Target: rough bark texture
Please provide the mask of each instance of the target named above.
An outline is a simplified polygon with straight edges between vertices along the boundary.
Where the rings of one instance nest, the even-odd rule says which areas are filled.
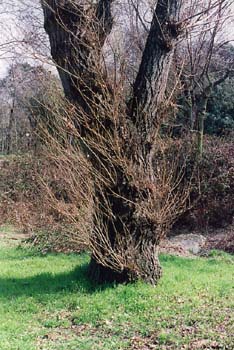
[[[160,278],[162,274],[162,269],[158,257],[158,246],[154,245],[150,242],[148,243],[146,240],[145,245],[148,248],[145,250],[139,250],[138,255],[136,259],[138,266],[134,266],[134,269],[130,269],[126,268],[121,271],[116,271],[112,268],[103,265],[97,262],[93,256],[91,259],[89,270],[89,275],[92,280],[99,284],[106,283],[116,282],[120,283],[127,282],[131,282],[137,280],[142,280],[150,284],[155,285]]]
[[[133,120],[137,125],[140,131],[144,133],[144,136],[151,132],[154,125],[158,110],[163,100],[167,84],[168,75],[176,43],[182,30],[181,24],[179,24],[180,1],[174,0],[160,0],[157,5],[154,13],[150,31],[147,40],[140,67],[135,81],[133,94],[132,115]]]
[[[181,1],[173,0],[161,0],[158,1],[154,12],[150,30],[139,69],[133,88],[133,97],[130,104],[131,118],[137,130],[138,155],[141,154],[141,162],[142,166],[147,168],[152,180],[153,176],[152,161],[155,150],[155,133],[160,123],[160,109],[165,98],[165,93],[167,85],[168,76],[177,41],[183,31],[183,26],[179,21],[179,17],[181,6]]]
[[[129,183],[121,170],[117,168],[119,176],[115,188],[106,188],[104,194],[105,198],[108,202],[112,212],[112,217],[105,215],[102,216],[102,223],[108,230],[108,236],[110,240],[111,247],[116,253],[121,255],[124,259],[124,264],[119,266],[119,270],[115,271],[111,268],[112,260],[111,253],[110,257],[106,256],[108,262],[107,267],[99,263],[97,259],[93,258],[90,265],[90,277],[98,282],[112,282],[113,280],[121,282],[126,281],[131,281],[140,279],[152,284],[155,284],[161,276],[161,267],[158,258],[158,249],[159,241],[156,233],[158,228],[157,224],[141,212],[138,211],[138,204],[145,199],[142,192],[148,189],[139,189]],[[98,198],[101,204],[103,200],[103,194]]]
[[[95,69],[100,62],[100,54],[106,38],[112,29],[113,21],[111,14],[111,5],[114,0],[100,0],[97,5],[89,6],[82,5],[75,1],[65,0],[67,1],[57,0],[43,0],[42,3],[45,19],[44,24],[45,29],[49,36],[52,57],[57,66],[58,70],[66,97],[72,102],[90,110],[86,99],[91,97],[96,88],[95,79]]]
[[[95,72],[100,62],[100,52],[107,36],[111,31],[113,23],[111,12],[112,0],[100,0],[97,4],[87,7],[79,5],[78,1],[60,0],[44,0],[42,4],[45,18],[45,27],[50,39],[52,57],[57,65],[65,93],[68,99],[77,106],[81,106],[87,114],[98,89]],[[155,285],[161,274],[161,269],[158,259],[158,239],[157,232],[158,228],[155,222],[137,209],[147,201],[148,189],[135,186],[131,184],[120,167],[115,169],[117,176],[116,184],[112,188],[106,187],[97,195],[102,206],[103,195],[112,211],[112,218],[102,214],[103,226],[107,228],[112,250],[118,249],[117,237],[124,237],[122,250],[128,250],[128,237],[133,248],[131,257],[127,257],[125,266],[117,271],[98,262],[94,254],[90,266],[90,275],[98,282],[116,280],[121,282],[139,278]],[[139,71],[134,85],[133,98],[128,110],[128,118],[135,133],[136,143],[140,141],[141,146],[128,155],[136,166],[146,165],[144,175],[153,181],[152,171],[153,167],[151,154],[154,144],[152,137],[157,119],[157,109],[163,99],[166,87],[168,74],[175,45],[181,29],[177,24],[181,1],[171,0],[158,0]],[[95,168],[97,162],[92,164]],[[112,163],[108,167],[114,167]],[[104,164],[108,166],[108,162]]]

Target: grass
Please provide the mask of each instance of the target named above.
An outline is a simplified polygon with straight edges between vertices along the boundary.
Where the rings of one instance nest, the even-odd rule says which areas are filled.
[[[107,285],[100,288],[92,284],[87,278],[88,255],[71,255],[55,254],[42,255],[31,249],[0,243],[0,350],[74,350],[163,349],[234,349],[234,258],[230,255],[213,252],[209,258],[187,259],[162,255],[161,260],[164,270],[164,275],[157,287],[152,287],[139,282],[128,285]]]

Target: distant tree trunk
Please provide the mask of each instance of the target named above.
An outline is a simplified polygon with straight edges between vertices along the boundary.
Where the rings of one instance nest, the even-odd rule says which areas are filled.
[[[107,201],[112,212],[110,216],[99,211],[103,226],[107,229],[112,251],[117,249],[119,242],[119,238],[123,237],[123,251],[128,249],[128,237],[133,248],[127,265],[119,270],[100,261],[93,255],[90,266],[90,275],[97,281],[125,281],[133,279],[142,279],[152,284],[156,284],[161,274],[161,269],[158,258],[159,232],[160,229],[153,219],[137,209],[144,204],[154,180],[153,161],[155,142],[155,129],[157,125],[160,106],[163,101],[172,58],[178,37],[181,33],[181,28],[179,24],[179,12],[181,8],[181,1],[173,0],[159,0],[156,6],[148,38],[146,44],[138,74],[133,89],[133,97],[127,108],[127,117],[130,124],[136,147],[129,147],[128,155],[135,167],[145,175],[146,186],[140,187],[132,184],[121,167],[117,166],[115,170],[117,179],[115,184],[111,189],[108,185],[100,192],[96,192],[101,206],[103,201]],[[65,94],[70,101],[78,108],[82,108],[84,112],[94,118],[91,108],[97,95],[102,93],[97,84],[96,73],[99,64],[101,69],[101,50],[108,35],[111,31],[113,23],[111,11],[112,0],[101,0],[96,4],[88,7],[80,5],[75,1],[43,0],[42,4],[45,18],[45,29],[49,36],[52,56],[58,68]],[[84,137],[90,132],[84,126],[76,125],[82,128],[81,132]],[[113,168],[115,165],[104,160],[107,167]],[[93,168],[97,167],[97,162],[94,157]]]
[[[225,73],[220,78],[206,86],[199,97],[197,103],[198,107],[197,118],[197,130],[198,134],[197,139],[197,147],[198,157],[201,159],[203,155],[203,148],[204,130],[204,126],[207,110],[208,101],[209,101],[211,94],[215,87],[216,87],[223,83],[230,75],[232,71],[228,69],[227,69]]]
[[[10,112],[9,120],[9,124],[7,128],[6,141],[6,148],[7,154],[10,154],[12,151],[13,144],[12,135],[13,131],[14,117],[14,101],[11,109]]]
[[[203,98],[199,107],[197,118],[198,132],[197,139],[197,147],[198,157],[201,158],[202,158],[203,154],[203,148],[204,130],[204,124],[207,110],[207,106],[210,95],[205,95]]]

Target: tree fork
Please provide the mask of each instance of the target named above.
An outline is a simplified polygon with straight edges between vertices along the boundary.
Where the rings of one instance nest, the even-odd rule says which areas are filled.
[[[106,266],[105,261],[101,263],[93,255],[90,266],[90,273],[93,279],[100,282],[117,280],[122,282],[137,279],[142,279],[149,283],[156,284],[161,275],[161,269],[158,259],[158,246],[160,236],[157,232],[159,228],[151,217],[138,210],[139,205],[143,208],[150,195],[150,189],[153,179],[152,169],[153,169],[152,159],[149,154],[155,141],[151,139],[154,131],[159,106],[163,99],[167,83],[168,74],[175,46],[182,29],[178,22],[181,1],[173,0],[158,0],[155,10],[152,23],[133,91],[133,98],[126,117],[130,120],[137,138],[136,142],[140,141],[141,148],[137,148],[135,154],[129,154],[129,160],[142,172],[142,176],[151,184],[141,187],[133,186],[129,178],[125,176],[123,169],[116,168],[117,184],[112,188],[104,188],[104,195],[113,214],[111,218],[103,217],[103,226],[107,228],[113,251],[116,247],[117,235],[124,235],[125,226],[130,234],[130,239],[134,244],[130,259],[120,272]],[[101,49],[105,42],[107,36],[111,31],[113,23],[111,12],[111,5],[114,0],[100,0],[91,10],[91,18],[87,9],[70,0],[42,0],[45,20],[45,30],[49,36],[52,56],[58,68],[65,94],[71,103],[82,108],[88,116],[92,102],[96,95],[96,74],[93,66],[97,68],[99,61]],[[102,202],[103,192],[97,195]],[[90,25],[93,19],[95,19],[94,28]],[[145,166],[140,170],[139,165],[143,162]],[[109,165],[110,169],[115,167],[114,163]],[[97,167],[97,162],[93,162],[92,166]],[[90,131],[84,130],[84,136]],[[128,242],[124,241],[127,249]],[[91,119],[96,117],[91,114]],[[109,164],[104,160],[104,165]],[[83,28],[87,28],[86,33]]]

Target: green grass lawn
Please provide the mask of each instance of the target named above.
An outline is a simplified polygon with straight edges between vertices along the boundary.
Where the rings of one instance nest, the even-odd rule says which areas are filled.
[[[188,259],[165,256],[160,257],[165,274],[156,288],[140,283],[125,285],[96,287],[86,278],[87,266],[89,258],[87,255],[56,255],[50,254],[43,256],[30,249],[20,248],[1,241],[0,246],[0,350],[32,350],[36,349],[51,350],[93,350],[142,349],[234,349],[234,272],[233,257],[223,254],[214,256],[208,259]]]

